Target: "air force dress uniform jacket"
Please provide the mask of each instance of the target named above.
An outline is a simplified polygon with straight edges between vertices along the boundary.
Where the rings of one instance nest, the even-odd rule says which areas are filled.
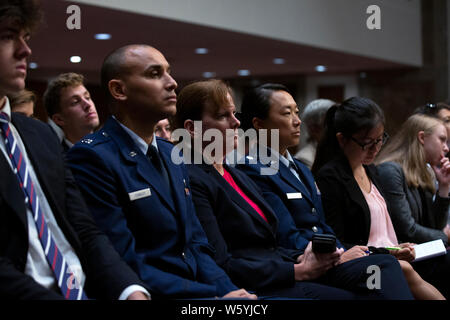
[[[95,133],[87,136],[70,150],[67,157],[70,166],[88,205],[98,225],[109,237],[116,249],[152,291],[152,296],[177,297],[206,297],[221,296],[237,288],[222,269],[213,261],[211,248],[196,215],[191,196],[188,175],[184,165],[176,165],[171,160],[172,144],[163,139],[157,138],[157,146],[162,159],[166,166],[171,186],[171,191],[164,185],[160,176],[145,154],[140,151],[129,135],[114,118],[109,118],[102,129]]]
[[[238,167],[253,179],[262,191],[265,199],[271,206],[276,214],[279,221],[278,237],[281,245],[287,248],[304,250],[314,234],[334,234],[332,228],[325,223],[325,217],[322,205],[320,192],[315,183],[314,178],[311,172],[306,166],[296,159],[293,159],[302,182],[291,172],[289,168],[280,161],[278,163],[278,170],[273,170],[272,175],[265,175],[261,174],[265,169],[266,173],[273,163],[265,164],[258,158],[256,163],[247,157],[245,164],[238,165]],[[337,247],[343,247],[343,245],[337,240]]]

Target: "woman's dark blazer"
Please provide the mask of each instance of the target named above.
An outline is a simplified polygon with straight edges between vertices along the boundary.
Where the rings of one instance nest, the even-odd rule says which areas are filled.
[[[322,195],[322,202],[325,213],[327,224],[331,226],[336,235],[347,248],[357,245],[367,245],[369,237],[371,224],[371,217],[369,208],[362,192],[354,178],[352,170],[346,157],[342,155],[329,162],[320,169],[316,177],[316,181]],[[367,174],[383,197],[384,195],[380,187],[378,171],[374,165],[364,166]]]
[[[212,165],[203,164],[199,165],[187,165],[189,174],[193,199],[197,214],[210,243],[215,249],[215,260],[226,272],[235,284],[250,290],[283,288],[295,286],[294,264],[301,251],[285,249],[277,246],[276,234],[278,223],[276,216],[268,204],[264,201],[258,188],[251,179],[238,170],[228,166],[224,166],[245,194],[262,209],[268,221],[267,223],[220,174]]]
[[[381,178],[380,183],[384,191],[386,200],[389,204],[389,210],[397,235],[405,241],[416,243],[421,243],[438,239],[442,239],[446,245],[448,240],[445,233],[442,231],[447,221],[450,198],[443,198],[438,195],[434,198],[432,192],[420,188],[416,188],[408,186],[403,170],[400,164],[393,162],[386,162],[378,165],[378,171]]]

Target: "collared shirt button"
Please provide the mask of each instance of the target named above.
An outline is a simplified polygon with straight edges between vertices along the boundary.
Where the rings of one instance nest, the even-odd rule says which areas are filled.
[[[312,231],[316,233],[317,231],[318,233],[318,228],[315,226],[313,226],[312,229]]]

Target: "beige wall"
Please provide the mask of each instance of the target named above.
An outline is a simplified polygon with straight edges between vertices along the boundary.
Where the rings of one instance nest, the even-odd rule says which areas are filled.
[[[414,66],[422,66],[420,0],[252,0],[92,0],[70,1],[101,6],[199,24],[288,41],[388,60]],[[381,30],[368,30],[366,22],[369,16],[366,12],[368,6],[376,4],[381,8]]]

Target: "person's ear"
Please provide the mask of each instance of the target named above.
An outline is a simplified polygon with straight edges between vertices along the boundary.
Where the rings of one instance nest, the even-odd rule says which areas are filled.
[[[188,119],[184,121],[184,127],[189,133],[192,139],[193,137],[194,139],[194,130],[195,126],[194,125],[194,121],[190,119]]]
[[[341,132],[337,132],[339,133],[336,133],[336,138],[340,147],[343,148],[345,144],[346,140],[346,139],[342,133]]]
[[[417,137],[420,144],[424,145],[425,141],[424,142],[425,135],[424,131],[420,131],[417,133]]]
[[[253,126],[256,130],[263,129],[265,128],[264,123],[264,121],[262,119],[255,117],[252,120],[252,124]]]
[[[126,90],[125,83],[121,80],[117,79],[113,79],[108,82],[108,88],[111,95],[115,100],[119,100],[122,101],[127,100]]]
[[[55,114],[51,116],[51,119],[60,127],[64,127],[65,124],[64,119],[61,115],[60,113],[55,113]]]

